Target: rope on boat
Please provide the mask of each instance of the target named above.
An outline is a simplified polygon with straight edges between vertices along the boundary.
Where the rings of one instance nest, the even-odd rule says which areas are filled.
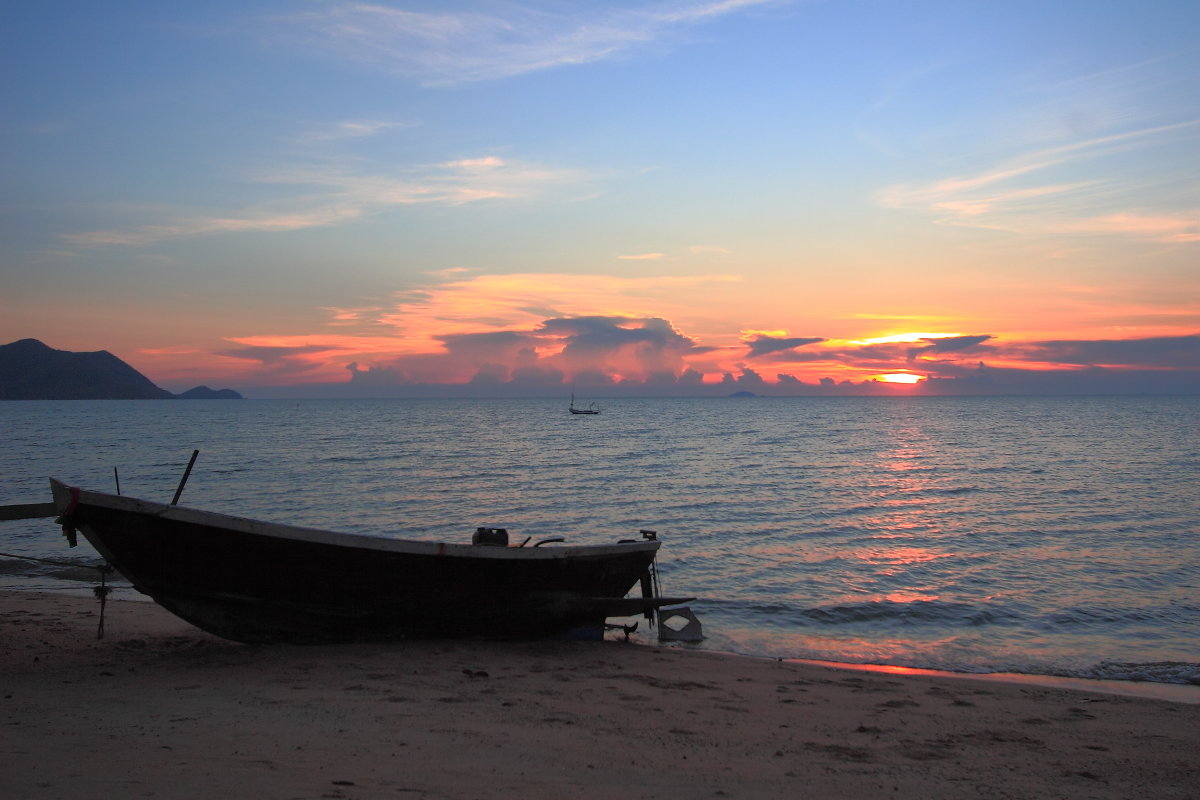
[[[95,569],[100,572],[101,585],[93,588],[93,593],[100,602],[100,611],[97,634],[97,639],[103,639],[104,633],[106,602],[107,597],[112,591],[112,587],[107,586],[106,577],[113,572],[114,568],[106,562],[98,565],[52,559],[39,558],[23,555],[0,552],[0,557],[10,558],[72,568]]]
[[[642,589],[644,598],[656,599],[662,596],[658,573],[656,552],[647,568],[646,574],[642,579]],[[644,610],[643,615],[652,629],[656,627],[660,615],[657,607],[648,607]],[[657,531],[644,529],[639,531],[645,541],[657,541]]]
[[[105,569],[101,569],[101,585],[97,587],[93,587],[93,592],[100,602],[100,610],[97,633],[97,640],[104,639],[105,612],[107,595],[111,593],[112,589],[106,585],[106,575],[113,570],[109,565],[105,564]]]

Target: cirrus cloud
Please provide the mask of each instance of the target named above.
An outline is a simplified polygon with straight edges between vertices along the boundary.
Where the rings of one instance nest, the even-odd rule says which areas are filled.
[[[384,172],[352,171],[347,167],[298,165],[260,171],[254,180],[258,183],[297,189],[274,203],[218,214],[185,213],[173,208],[161,208],[147,213],[170,218],[167,222],[67,234],[64,238],[74,246],[140,246],[166,240],[217,234],[282,232],[335,225],[398,207],[418,205],[462,205],[481,201],[516,200],[532,197],[551,187],[578,182],[586,176],[581,170],[557,168],[489,155],[395,169]]]
[[[715,2],[659,2],[632,8],[616,8],[601,4],[573,7],[558,11],[517,4],[495,6],[491,12],[449,10],[432,12],[416,11],[374,3],[336,2],[277,21],[290,37],[308,50],[414,80],[429,87],[502,79],[545,70],[579,65],[614,58],[665,40],[681,30],[759,6],[779,4],[779,0],[719,0]]]

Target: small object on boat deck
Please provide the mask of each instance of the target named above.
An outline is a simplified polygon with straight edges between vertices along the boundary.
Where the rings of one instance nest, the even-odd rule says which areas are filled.
[[[508,547],[508,531],[504,528],[478,527],[472,537],[472,545],[497,546]]]

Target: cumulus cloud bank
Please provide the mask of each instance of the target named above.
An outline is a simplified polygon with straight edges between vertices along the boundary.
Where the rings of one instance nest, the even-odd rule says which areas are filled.
[[[1200,334],[1123,340],[1063,340],[1002,343],[989,333],[927,339],[915,348],[910,341],[859,343],[822,338],[755,334],[736,347],[718,348],[702,345],[664,318],[610,315],[550,316],[520,330],[493,330],[436,335],[436,349],[394,354],[380,353],[343,362],[350,379],[335,391],[344,395],[445,396],[546,395],[577,386],[602,395],[704,394],[719,395],[743,390],[766,395],[892,394],[960,394],[1134,392],[1200,392]],[[222,355],[259,361],[268,374],[294,379],[316,363],[354,352],[354,343],[318,345],[296,341],[293,347],[252,345]],[[918,377],[921,382],[897,387],[886,376],[898,374]]]

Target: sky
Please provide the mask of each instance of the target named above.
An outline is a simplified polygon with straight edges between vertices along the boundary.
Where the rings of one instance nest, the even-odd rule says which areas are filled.
[[[1182,1],[652,0],[633,2],[343,2],[336,0],[42,2],[9,5],[0,68],[0,344],[33,337],[58,350],[110,351],[171,392],[205,384],[257,397],[726,395],[1109,393],[1200,393],[1200,4]]]

